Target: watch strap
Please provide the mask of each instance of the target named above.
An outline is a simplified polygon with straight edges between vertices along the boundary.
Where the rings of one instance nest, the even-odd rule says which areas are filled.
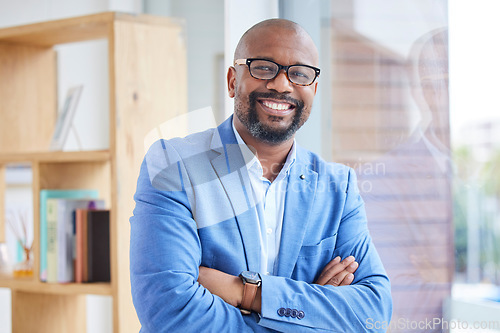
[[[244,314],[249,314],[251,313],[251,309],[255,299],[258,287],[258,285],[256,284],[248,283],[244,283],[244,287],[242,301],[240,307],[241,312]]]

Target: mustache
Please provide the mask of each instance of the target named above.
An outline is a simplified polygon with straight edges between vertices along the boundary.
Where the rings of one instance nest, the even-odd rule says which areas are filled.
[[[274,99],[283,101],[294,105],[298,108],[302,108],[304,104],[304,102],[300,100],[295,99],[286,94],[269,92],[256,92],[254,91],[249,94],[249,100],[251,103],[255,103],[259,98],[264,99]]]

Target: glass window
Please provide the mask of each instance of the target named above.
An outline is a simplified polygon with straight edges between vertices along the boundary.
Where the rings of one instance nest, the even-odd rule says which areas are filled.
[[[472,298],[494,308],[500,298],[497,286],[500,282],[500,176],[500,118],[496,79],[500,74],[500,48],[496,42],[495,1],[351,0],[309,1],[281,0],[280,16],[297,22],[304,26],[319,44],[321,73],[319,102],[313,111],[318,120],[310,127],[305,126],[298,137],[299,142],[330,160],[350,165],[357,171],[359,187],[365,200],[371,234],[391,280],[394,303],[393,319],[389,332],[439,332],[458,321],[484,324],[487,328],[500,330],[499,311],[488,312],[468,300]],[[410,326],[427,320],[436,321],[430,328],[415,329]]]

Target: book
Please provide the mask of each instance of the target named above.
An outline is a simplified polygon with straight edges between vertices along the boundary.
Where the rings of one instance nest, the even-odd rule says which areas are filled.
[[[48,199],[46,203],[46,208],[47,212],[46,217],[47,238],[46,261],[46,276],[44,281],[53,283],[57,281],[57,202],[53,199]]]
[[[40,281],[47,281],[47,234],[48,230],[47,225],[47,210],[46,203],[49,198],[91,198],[95,199],[98,198],[99,194],[97,190],[87,189],[71,189],[67,190],[49,189],[44,189],[40,191]]]
[[[75,212],[76,241],[75,273],[75,282],[79,283],[84,282],[88,282],[88,235],[87,218],[89,209],[77,209]]]
[[[87,208],[96,206],[103,208],[103,201],[90,199],[70,199],[52,198],[47,200],[47,219],[48,237],[47,260],[47,282],[52,282],[66,283],[74,281],[74,265],[73,261],[74,253],[74,238],[73,213],[76,208]]]
[[[67,283],[75,281],[74,274],[75,242],[75,228],[74,213],[77,208],[93,209],[104,209],[104,200],[88,199],[49,199],[57,202],[57,282],[62,283]]]
[[[87,213],[87,228],[88,268],[88,282],[110,282],[110,229],[109,210],[89,210]]]
[[[75,282],[80,283],[88,281],[87,258],[87,215],[88,209],[77,209],[75,212],[76,241],[76,247],[75,270]]]

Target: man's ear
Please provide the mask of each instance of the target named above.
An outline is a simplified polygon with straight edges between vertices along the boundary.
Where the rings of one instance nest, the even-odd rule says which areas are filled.
[[[230,98],[234,98],[235,94],[236,84],[236,71],[234,67],[232,66],[230,67],[229,68],[227,74],[227,80],[228,94]]]
[[[314,95],[316,95],[317,91],[318,82],[315,82],[314,85]]]

